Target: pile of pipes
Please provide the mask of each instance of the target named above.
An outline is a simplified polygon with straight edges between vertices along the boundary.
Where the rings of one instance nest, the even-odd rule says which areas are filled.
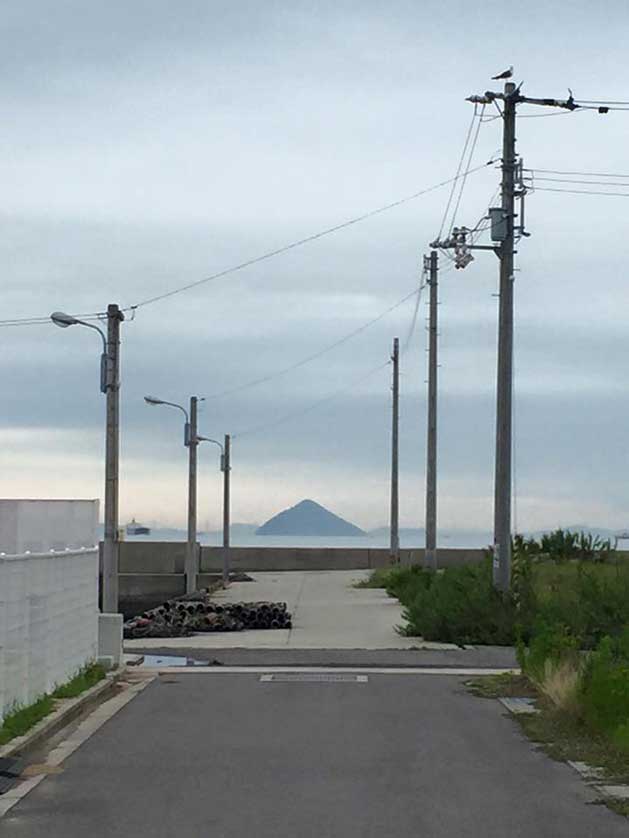
[[[126,639],[151,637],[156,638],[189,636],[198,632],[239,631],[246,629],[263,629],[292,628],[291,615],[285,602],[246,602],[223,604],[210,601],[207,594],[192,596],[168,600],[161,605],[127,621],[124,625],[124,635]]]

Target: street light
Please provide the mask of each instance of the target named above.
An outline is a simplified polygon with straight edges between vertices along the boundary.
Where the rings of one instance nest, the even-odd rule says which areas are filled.
[[[100,376],[100,388],[103,393],[107,393],[107,339],[105,333],[96,325],[79,319],[73,316],[63,312],[53,312],[51,319],[54,324],[61,328],[67,328],[73,325],[81,325],[94,330],[98,332],[101,337],[103,344],[103,351],[101,355]]]
[[[197,437],[198,441],[204,441],[215,444],[220,448],[221,452],[220,468],[223,473],[223,547],[222,578],[223,586],[226,587],[229,581],[229,572],[230,524],[230,479],[231,465],[230,460],[231,440],[230,435],[225,435],[224,444],[214,439],[200,436]]]
[[[186,593],[194,593],[197,589],[199,566],[197,546],[197,448],[199,440],[197,433],[197,397],[191,395],[189,413],[182,405],[150,396],[145,396],[144,401],[151,406],[165,405],[179,410],[185,415],[184,436],[184,445],[188,448],[189,454],[188,497],[188,521],[187,544],[185,568],[186,584]]]
[[[102,581],[102,612],[107,613],[118,613],[118,525],[119,463],[119,391],[120,387],[119,366],[120,324],[124,319],[124,314],[116,304],[109,304],[107,310],[107,335],[96,325],[82,320],[66,313],[57,311],[51,314],[51,321],[61,328],[77,325],[84,326],[100,333],[103,344],[100,369],[100,389],[106,396],[105,500]]]

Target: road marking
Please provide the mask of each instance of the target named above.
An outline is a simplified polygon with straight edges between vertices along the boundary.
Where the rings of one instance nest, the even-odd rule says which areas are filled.
[[[368,683],[368,675],[357,675],[341,672],[319,673],[303,673],[282,673],[264,674],[260,676],[260,682],[307,683]]]
[[[473,676],[511,674],[520,674],[520,670],[516,668],[470,668],[442,667],[365,667],[339,666],[335,667],[295,666],[274,666],[203,666],[152,668],[143,666],[139,667],[140,671],[153,672],[163,676],[171,674],[261,674],[284,673],[341,673],[395,675],[442,675],[468,677]]]

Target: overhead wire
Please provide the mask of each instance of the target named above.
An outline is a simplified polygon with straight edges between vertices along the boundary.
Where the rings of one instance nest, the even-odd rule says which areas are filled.
[[[51,325],[52,323],[50,315],[46,316],[19,318],[13,318],[0,320],[0,327],[26,326],[35,325]],[[74,314],[71,316],[90,322],[97,322],[107,317],[106,312],[100,313]]]
[[[449,213],[450,208],[454,195],[457,181],[461,176],[461,171],[465,158],[477,113],[477,106],[475,105],[471,120],[467,132],[462,152],[459,161],[455,176],[452,180],[452,188],[450,192],[437,237],[437,240],[441,238]]]
[[[352,339],[383,319],[413,297],[419,293],[416,287],[412,292],[406,295],[373,318],[354,329],[332,343],[284,368],[275,372],[211,395],[207,398],[219,399],[237,393],[258,385],[268,382],[306,365],[308,363],[315,360]]]
[[[582,180],[571,178],[557,178],[541,176],[541,177],[536,174],[534,176],[535,182],[541,181],[546,182],[566,183],[571,184],[596,186],[594,185],[609,186],[618,186],[626,188],[629,188],[629,181],[625,182],[612,181]]]
[[[219,279],[317,240],[409,202],[438,189],[455,182],[460,175],[456,176],[420,190],[412,194],[315,233],[232,266],[200,279],[146,299],[125,308],[124,311],[141,308],[196,288],[202,285]],[[494,163],[493,159],[470,170],[468,175],[480,170]]]
[[[538,168],[525,168],[524,171],[529,172],[547,174],[553,174],[574,176],[601,177],[610,177],[629,178],[629,174],[613,173],[591,172],[573,171],[553,170]]]
[[[458,196],[453,211],[448,235],[450,235],[454,226],[467,180],[477,143],[482,121],[482,117],[485,111],[485,105],[483,105],[478,120],[475,133],[468,153],[466,169],[464,174],[460,181]]]
[[[542,191],[547,192],[551,192],[571,194],[581,194],[606,196],[629,197],[629,192],[617,192],[586,190],[575,190],[559,188],[545,187],[535,187],[536,192]]]
[[[338,397],[382,370],[391,364],[390,359],[388,361],[374,368],[351,383],[322,398],[310,403],[305,407],[295,411],[285,414],[276,420],[271,422],[259,425],[232,435],[233,439],[241,439],[263,431],[272,429],[293,419],[297,418]]]

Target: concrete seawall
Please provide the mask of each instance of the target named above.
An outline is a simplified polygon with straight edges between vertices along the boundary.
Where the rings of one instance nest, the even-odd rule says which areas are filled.
[[[121,612],[129,616],[156,605],[168,598],[185,594],[184,564],[186,544],[182,542],[124,542],[120,543],[119,561]],[[389,551],[385,548],[284,548],[262,547],[231,547],[230,552],[230,570],[251,572],[262,571],[343,570],[373,569],[389,565]],[[200,546],[200,587],[206,587],[217,579],[222,569],[223,547]],[[438,551],[438,563],[441,568],[482,561],[484,550],[471,549],[443,548]],[[424,548],[400,550],[402,564],[424,563]]]

